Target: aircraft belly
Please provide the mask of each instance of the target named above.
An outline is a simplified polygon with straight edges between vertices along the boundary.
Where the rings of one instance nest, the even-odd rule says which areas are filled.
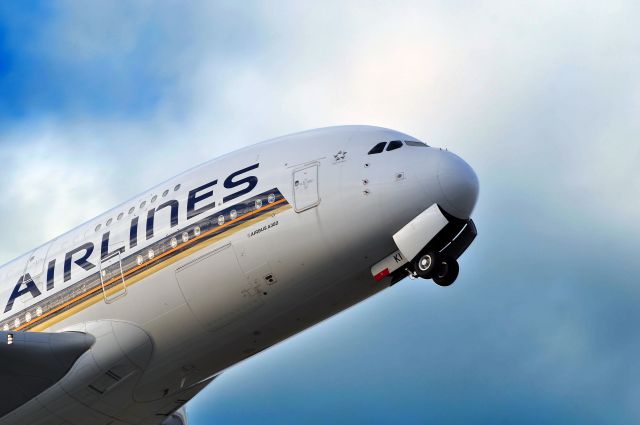
[[[189,361],[201,371],[207,370],[211,373],[217,373],[276,344],[297,333],[353,305],[386,288],[388,286],[372,284],[372,279],[368,271],[359,271],[336,279],[324,277],[318,282],[323,288],[294,306],[278,312],[274,309],[270,315],[263,314],[267,308],[256,311],[254,315],[261,314],[261,320],[246,319],[253,323],[252,332],[229,332],[219,338],[216,345],[210,345],[206,348],[196,344],[196,349],[191,350],[193,356]]]

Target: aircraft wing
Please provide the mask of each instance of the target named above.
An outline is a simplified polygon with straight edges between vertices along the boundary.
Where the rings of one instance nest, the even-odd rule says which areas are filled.
[[[78,332],[46,333],[25,332],[0,332],[0,418],[36,396],[60,380],[71,368],[78,358],[94,344],[95,338],[89,334]]]

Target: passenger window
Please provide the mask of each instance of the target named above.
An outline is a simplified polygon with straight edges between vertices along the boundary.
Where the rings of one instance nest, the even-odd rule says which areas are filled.
[[[416,141],[405,141],[406,145],[410,146],[419,147],[428,147],[428,145],[422,142]]]
[[[386,150],[389,151],[391,151],[402,147],[402,142],[398,140],[395,140],[390,142]]]
[[[386,144],[386,142],[381,142],[377,144],[368,152],[369,155],[376,154],[383,152]]]

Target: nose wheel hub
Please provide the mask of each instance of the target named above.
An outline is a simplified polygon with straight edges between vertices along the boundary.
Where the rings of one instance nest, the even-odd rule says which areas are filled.
[[[414,271],[417,276],[426,279],[432,279],[438,286],[448,286],[454,283],[458,276],[459,272],[459,266],[455,258],[440,255],[439,253],[431,251],[419,255],[413,262]]]

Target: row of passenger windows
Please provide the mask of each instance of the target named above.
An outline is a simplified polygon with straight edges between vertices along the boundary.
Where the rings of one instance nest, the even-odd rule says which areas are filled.
[[[30,322],[33,318],[37,318],[42,316],[44,312],[42,306],[32,306],[36,310],[32,310],[24,314],[24,323],[18,316],[12,322],[4,323],[1,329],[8,332],[11,328],[15,329],[19,328],[21,324]],[[169,242],[171,249],[175,249],[179,244],[187,243],[192,238],[197,238],[201,236],[203,231],[199,226],[195,226],[192,230],[192,236],[190,236],[189,231],[184,231],[178,236],[172,237]],[[151,247],[144,253],[136,255],[136,263],[139,267],[144,263],[151,260],[165,249],[164,247],[156,248]],[[224,214],[220,214],[216,219],[218,226],[224,225],[227,220],[233,221],[246,212],[231,209],[228,214],[228,219]],[[263,200],[259,198],[254,201],[253,205],[248,205],[249,211],[252,209],[260,209],[263,205]],[[276,195],[272,193],[267,196],[267,204],[273,204],[276,200]],[[85,293],[87,289],[84,284],[79,293]],[[107,274],[103,269],[101,273],[104,278]],[[180,189],[180,184],[173,189],[176,191]],[[167,189],[162,196],[165,197],[169,192]],[[47,308],[50,310],[52,306],[48,304]],[[154,198],[151,199],[152,204],[155,200]]]
[[[139,209],[142,210],[146,207],[147,203],[146,201],[142,201],[139,206]],[[137,207],[133,206],[128,210],[128,215],[132,215]],[[124,212],[122,212],[117,215],[116,220],[119,221],[124,217]],[[109,218],[105,224],[106,227],[110,226],[113,222],[113,218]],[[181,189],[181,184],[177,184],[173,189],[174,193]],[[151,204],[156,202],[158,195],[153,195],[150,201]],[[166,197],[171,190],[167,189],[162,193],[162,198]],[[95,228],[95,232],[98,232],[102,227],[102,223],[99,223]]]
[[[395,140],[388,142],[381,142],[375,145],[368,153],[369,155],[381,153],[385,150],[386,145],[386,151],[390,151],[398,149],[403,146],[403,142],[399,140]],[[429,147],[425,143],[416,141],[403,141],[407,146],[420,147]]]

